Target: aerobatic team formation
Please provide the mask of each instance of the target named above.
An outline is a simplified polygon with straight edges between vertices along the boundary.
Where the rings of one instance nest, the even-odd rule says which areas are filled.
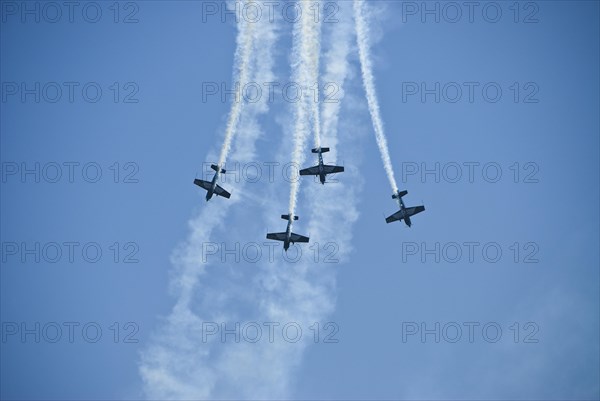
[[[402,198],[407,194],[406,190],[400,191],[396,183],[383,126],[376,94],[369,45],[369,34],[365,16],[365,0],[353,0],[354,21],[363,83],[377,143],[388,179],[392,189],[392,198],[396,200],[399,208],[397,212],[386,218],[387,223],[404,220],[405,224],[410,228],[412,216],[425,210],[425,206],[406,207]],[[312,129],[315,147],[311,151],[318,156],[318,165],[299,170],[299,176],[318,176],[321,184],[325,184],[327,175],[343,172],[345,167],[325,164],[323,160],[323,153],[329,152],[329,148],[320,146],[320,133],[321,127],[318,102],[309,100],[305,97],[296,103],[294,134],[294,148],[292,154],[293,163],[297,166],[301,164],[301,154],[304,150],[306,137],[312,121]],[[294,81],[305,87],[309,87],[311,82],[319,82],[319,69],[321,25],[319,18],[299,18],[294,25],[294,51],[298,56],[298,63],[294,66],[293,75]],[[206,190],[206,202],[216,195],[228,199],[232,195],[219,185],[220,174],[226,174],[224,167],[240,116],[243,105],[243,101],[234,101],[227,120],[225,136],[218,163],[210,166],[215,172],[211,181],[195,179],[194,184]],[[253,45],[253,22],[239,20],[243,40],[238,41],[236,73],[240,85],[235,86],[239,89],[249,81],[249,66]],[[295,210],[300,180],[292,180],[290,187],[290,200],[288,213],[280,216],[288,222],[285,232],[267,234],[267,239],[282,241],[286,252],[291,244],[309,242],[309,238],[292,232],[293,222],[298,220]],[[297,0],[298,6],[306,15],[312,6],[313,0]],[[247,5],[255,0],[243,0]]]

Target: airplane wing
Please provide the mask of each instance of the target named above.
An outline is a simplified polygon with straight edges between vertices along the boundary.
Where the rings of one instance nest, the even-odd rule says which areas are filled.
[[[424,211],[425,210],[424,206],[419,206],[415,207],[410,207],[405,209],[405,211],[406,215],[411,216],[419,213]]]
[[[309,238],[304,236],[293,233],[291,233],[290,240],[293,243],[297,243],[295,242],[302,243],[307,243],[309,242]]]
[[[207,190],[210,190],[212,184],[210,182],[198,179],[195,179],[193,183]]]
[[[221,196],[226,198],[230,198],[231,194],[218,185],[216,185],[215,192],[218,196]]]
[[[401,212],[403,211],[399,211],[386,218],[386,223],[390,223],[396,221],[401,220],[404,218],[404,214]]]
[[[312,167],[300,170],[300,175],[319,175],[319,167],[317,166],[313,167]]]
[[[282,233],[268,233],[266,238],[268,239],[280,241],[285,241],[286,235],[286,233],[284,232]]]
[[[340,166],[324,165],[324,170],[325,174],[331,174],[344,172],[344,167]]]
[[[389,223],[396,221],[401,220],[406,216],[408,216],[409,217],[424,211],[426,207],[422,206],[418,206],[416,207],[412,207],[406,208],[403,213],[403,211],[399,211],[390,216],[386,218],[386,222]]]

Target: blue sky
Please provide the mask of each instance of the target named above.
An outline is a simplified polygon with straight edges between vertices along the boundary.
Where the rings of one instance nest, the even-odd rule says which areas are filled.
[[[321,244],[318,263],[311,263],[307,245],[300,264],[284,262],[278,245],[274,263],[265,258],[264,234],[285,228],[278,216],[287,212],[289,185],[277,167],[274,182],[224,181],[233,198],[204,201],[204,193],[191,183],[218,156],[230,103],[211,95],[203,102],[203,84],[214,82],[230,86],[237,33],[234,21],[204,14],[202,1],[119,3],[118,23],[110,3],[96,3],[103,14],[92,24],[76,9],[71,23],[64,8],[59,23],[11,14],[14,2],[2,1],[1,48],[1,202],[2,226],[0,396],[9,399],[141,399],[157,394],[159,386],[141,372],[145,366],[175,375],[180,386],[207,386],[209,398],[268,398],[268,394],[293,399],[599,399],[599,289],[598,256],[599,10],[597,2],[521,2],[516,23],[513,2],[480,3],[503,11],[497,24],[477,8],[470,23],[465,10],[457,23],[446,22],[447,3],[439,3],[440,23],[421,12],[422,2],[371,2],[375,83],[398,185],[408,190],[406,203],[427,206],[409,229],[400,223],[386,225],[383,217],[396,211],[378,152],[362,86],[355,40],[351,35],[335,142],[325,160],[342,162],[347,171],[335,177],[339,184],[301,183],[296,231]],[[244,111],[230,161],[285,164],[291,160],[293,105],[278,95],[273,102],[262,100]],[[305,335],[300,343],[203,342],[194,322],[172,325],[188,266],[197,266],[187,311],[209,322],[264,322],[280,312],[282,325],[298,320]],[[284,84],[291,81],[292,24],[280,19],[259,33],[266,38],[255,46],[256,75]],[[326,80],[327,53],[337,42],[331,39],[351,23],[351,2],[343,1],[336,7],[340,22],[323,24],[321,80]],[[220,249],[258,243],[264,254],[257,264],[205,255],[207,241]],[[312,342],[311,317],[321,324],[335,323],[337,343]],[[160,365],[157,348],[177,361],[193,348],[185,366]],[[102,337],[94,344],[81,335],[85,324],[102,328]],[[502,328],[500,339],[492,343],[481,335],[483,325]],[[21,338],[22,323],[31,329],[38,323],[49,332]],[[80,90],[85,86],[103,90],[98,102],[92,103]],[[40,82],[40,103],[30,94],[21,99],[21,83],[32,89]],[[453,344],[442,331],[462,326],[462,337]],[[442,337],[437,343],[432,333],[421,340],[421,328],[436,328]],[[40,261],[30,254],[22,262],[20,252],[38,245]],[[33,170],[38,162],[40,178],[19,175],[24,166]],[[431,94],[421,98],[421,88],[435,88],[438,82],[440,102]],[[64,328],[59,341],[51,343],[53,322]],[[202,246],[193,235],[215,225]],[[340,262],[326,265],[322,259],[331,248]],[[65,322],[77,322],[73,342],[68,339]],[[86,260],[96,247],[103,252],[96,264]],[[76,242],[73,262],[69,261],[65,243]],[[467,322],[476,323],[473,343],[467,339]],[[51,264],[52,252],[59,243],[63,256]],[[315,162],[307,139],[305,166]],[[75,82],[73,102],[68,100],[67,82]],[[52,104],[55,86],[63,87],[62,97]],[[61,166],[61,179],[51,183],[56,164]],[[498,86],[503,93],[496,103],[489,98]],[[452,103],[455,87],[463,88],[462,97]],[[496,248],[503,253],[496,263],[490,261]],[[472,262],[465,243],[475,243]],[[86,244],[93,249],[84,257],[80,251]],[[469,84],[474,88],[472,103],[467,96]],[[94,172],[99,167],[103,174],[95,183]],[[458,165],[462,178],[452,179]],[[420,331],[407,336],[409,326]]]

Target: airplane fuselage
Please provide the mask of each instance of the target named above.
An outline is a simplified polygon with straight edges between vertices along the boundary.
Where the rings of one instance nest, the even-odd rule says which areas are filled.
[[[206,200],[207,201],[209,201],[212,197],[214,195],[217,184],[219,173],[220,172],[216,172],[211,182],[211,186],[209,190],[207,191]]]
[[[288,222],[286,230],[286,236],[284,242],[284,249],[287,253],[288,248],[289,250],[291,236],[292,230],[292,220],[291,218]]]
[[[324,184],[326,180],[326,175],[324,169],[324,164],[322,154],[320,151],[318,155],[319,159],[319,176],[321,184],[325,185]]]
[[[397,200],[399,207],[400,210],[404,216],[403,218],[405,222],[405,224],[409,227],[411,227],[411,223],[412,225],[410,218],[411,217],[406,214],[406,208],[404,203],[402,197],[398,197]]]

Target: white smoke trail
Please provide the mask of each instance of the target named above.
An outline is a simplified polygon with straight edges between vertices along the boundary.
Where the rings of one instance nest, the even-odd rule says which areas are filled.
[[[345,98],[351,105],[352,97],[347,94],[344,88],[352,72],[348,57],[353,48],[351,44],[354,37],[354,27],[352,21],[352,10],[345,1],[338,1],[338,23],[329,24],[324,41],[325,52],[323,56],[323,82],[335,86],[335,95],[326,102],[321,103],[322,138],[330,148],[327,163],[339,164],[337,156],[339,148],[357,164],[359,159],[355,153],[359,127],[351,113],[340,124],[340,115]],[[311,179],[307,185],[307,193],[308,207],[311,212],[308,231],[311,235],[311,242],[328,243],[334,241],[340,248],[339,256],[343,259],[351,250],[352,225],[359,215],[356,206],[356,192],[361,188],[358,170],[350,168],[336,177],[327,177],[331,185],[322,186]],[[328,295],[334,298],[334,292]]]
[[[238,22],[241,26],[238,33],[236,53],[234,59],[234,77],[233,81],[236,86],[236,92],[229,115],[226,127],[224,141],[221,150],[218,162],[219,169],[223,167],[231,148],[231,143],[236,131],[243,106],[243,99],[242,94],[245,86],[249,81],[249,67],[253,45],[253,29],[254,23],[247,22],[244,18],[240,18]],[[246,5],[254,0],[245,0]]]
[[[375,87],[370,51],[370,45],[369,28],[365,16],[365,0],[354,0],[354,14],[358,48],[362,73],[363,83],[371,116],[376,139],[387,176],[394,194],[398,189],[390,157],[382,120],[380,114],[380,110]]]
[[[324,56],[325,65],[324,69],[323,82],[334,91],[330,94],[333,97],[322,103],[322,113],[321,117],[322,125],[322,135],[327,139],[327,146],[331,148],[331,156],[335,158],[337,153],[337,132],[340,110],[345,93],[344,88],[344,84],[350,72],[350,66],[348,62],[348,56],[351,50],[351,44],[350,40],[353,36],[353,25],[351,24],[352,14],[344,8],[340,8],[340,17],[346,17],[346,19],[340,19],[338,23],[333,27],[329,40],[329,48]]]
[[[299,263],[280,262],[272,266],[262,266],[256,281],[259,285],[261,319],[276,322],[298,322],[303,329],[318,322],[323,326],[335,309],[336,293],[336,271],[331,264],[324,263],[324,249],[320,246],[319,263],[314,263],[313,252],[317,243],[330,245],[336,249],[334,258],[343,263],[351,250],[352,226],[359,216],[356,206],[356,192],[361,187],[356,169],[348,169],[339,183],[324,187],[308,177],[302,177],[306,182],[308,214],[300,221],[309,221],[302,234],[309,234],[311,243],[292,247],[290,253],[300,252],[303,256]],[[290,392],[294,383],[289,381],[296,376],[295,368],[300,364],[305,351],[313,342],[313,338],[308,334],[296,343],[270,344],[262,351],[254,350],[256,363],[251,366],[265,366],[264,361],[270,361],[266,365],[282,373],[274,379],[272,371],[265,375],[274,384],[269,390],[263,388],[251,395],[253,399],[296,399]],[[325,78],[342,89],[351,69],[348,59],[354,32],[351,8],[346,9],[342,7],[338,15],[340,22],[329,26],[330,35],[324,36],[323,48],[327,50],[324,60]],[[341,89],[338,103],[323,104],[323,136],[330,143],[337,143],[339,118],[343,95]],[[352,120],[343,120],[350,127],[345,127],[340,142],[344,143],[349,153],[361,147],[356,145],[359,129]],[[267,219],[277,203],[269,199],[267,206]],[[260,383],[264,385],[268,381],[261,376]]]
[[[320,93],[320,82],[319,78],[320,74],[321,33],[321,17],[319,13],[315,22],[313,21],[314,25],[310,31],[310,35],[309,40],[313,43],[310,48],[311,52],[309,58],[309,66],[310,82],[314,85],[315,91],[313,98],[311,99],[312,109],[312,116],[314,140],[314,147],[318,149],[321,145],[321,129],[320,106],[321,102]],[[310,7],[314,9],[315,3],[320,9],[321,5],[320,2],[316,2]]]
[[[212,349],[200,341],[203,321],[212,319],[218,321],[215,315],[225,313],[220,305],[222,299],[221,294],[214,294],[202,287],[202,277],[209,281],[210,275],[205,275],[207,266],[203,246],[213,238],[213,229],[221,226],[233,205],[240,201],[239,195],[228,200],[206,204],[202,211],[189,222],[191,232],[185,242],[173,252],[170,289],[175,299],[175,304],[157,332],[151,338],[148,346],[142,351],[139,366],[139,372],[143,382],[143,389],[148,399],[212,399],[217,397],[220,371],[210,363]],[[275,79],[272,71],[274,63],[274,48],[277,38],[277,24],[271,23],[266,19],[261,19],[254,28],[238,25],[237,53],[250,55],[243,64],[246,76],[258,82],[271,82]],[[232,114],[238,113],[239,129],[244,135],[235,135],[234,148],[230,157],[241,164],[255,161],[255,142],[263,134],[257,120],[268,111],[267,97],[262,97],[259,101],[248,105]],[[243,182],[237,186],[233,182],[229,184],[236,194],[243,194]],[[207,299],[198,302],[199,294]],[[253,38],[243,37],[251,32]],[[223,294],[227,289],[220,287]]]
[[[300,167],[304,161],[306,152],[305,143],[309,129],[308,123],[312,113],[313,126],[316,141],[320,131],[320,122],[318,118],[318,103],[306,96],[306,90],[316,82],[318,87],[318,71],[320,47],[320,20],[315,21],[311,13],[314,3],[309,0],[300,0],[298,3],[301,10],[301,17],[294,27],[293,38],[294,43],[292,61],[293,69],[292,78],[302,88],[303,92],[301,98],[296,104],[294,130],[294,147],[292,155],[292,165]],[[295,216],[300,181],[297,177],[291,181],[290,191],[289,215]],[[313,106],[308,105],[309,100],[313,102]]]
[[[304,248],[305,255],[299,264],[290,264],[279,260],[274,264],[262,263],[250,266],[207,266],[202,260],[202,244],[210,239],[213,226],[222,226],[225,216],[231,217],[231,205],[240,198],[232,198],[227,202],[213,203],[191,222],[192,233],[174,259],[174,288],[177,301],[162,330],[153,340],[148,350],[143,353],[140,369],[148,397],[154,399],[289,399],[295,376],[294,369],[300,364],[305,349],[314,343],[308,327],[317,322],[324,323],[335,307],[335,267],[326,264],[314,265],[310,249]],[[343,176],[343,182],[325,187],[312,182],[308,189],[310,243],[334,241],[341,246],[335,255],[342,263],[350,251],[351,229],[358,216],[355,193],[361,188],[357,169],[348,169]],[[229,330],[236,321],[243,321],[280,322],[279,331],[286,322],[298,322],[305,331],[299,342],[269,341],[267,332],[257,344],[244,341],[237,343],[230,337],[226,344],[219,341],[219,335],[210,343],[202,341],[204,322],[226,322]],[[352,13],[348,12],[345,19],[331,29],[325,65],[326,78],[342,88],[350,69],[347,59],[353,32]],[[238,161],[253,160],[253,148],[248,151],[260,134],[257,118],[268,110],[266,103],[252,103],[243,107],[239,131],[245,135],[236,135],[231,159]],[[272,48],[276,37],[273,26],[256,26],[252,66],[256,62],[256,71],[249,73],[255,82],[272,82]],[[337,143],[340,107],[332,104],[323,107],[323,134],[328,143]],[[341,120],[340,143],[347,148],[346,154],[361,147],[355,145],[361,131],[351,115]],[[231,230],[245,222],[251,227],[255,221],[254,217],[228,225],[227,242],[232,240]],[[271,215],[276,202],[267,196],[263,206]],[[304,104],[304,122],[308,124],[310,105]],[[257,226],[255,234],[264,236]],[[244,192],[239,187],[235,193]]]

